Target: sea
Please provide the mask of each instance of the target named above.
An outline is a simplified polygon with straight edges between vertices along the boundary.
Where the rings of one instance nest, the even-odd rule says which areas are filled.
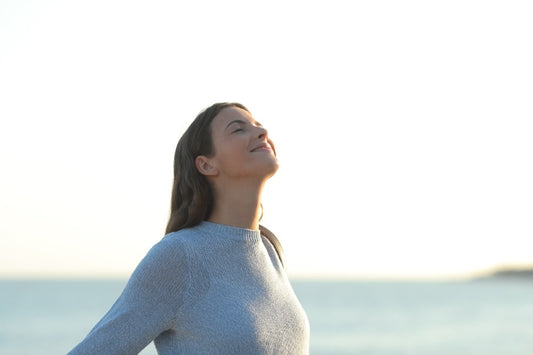
[[[462,354],[471,355],[533,355],[533,279],[484,279],[486,280],[422,282],[292,280],[293,287],[308,315],[311,327],[310,354],[351,354],[390,355],[413,354],[436,355]],[[0,280],[0,355],[32,354],[49,355],[66,353],[82,339],[109,308],[121,292],[127,280]],[[151,343],[141,354],[156,354],[155,347]]]

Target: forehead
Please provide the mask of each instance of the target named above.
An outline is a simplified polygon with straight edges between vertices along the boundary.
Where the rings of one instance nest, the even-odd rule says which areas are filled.
[[[213,130],[225,129],[226,126],[233,121],[238,120],[247,121],[253,124],[257,123],[253,118],[249,112],[240,108],[236,107],[226,107],[220,111],[216,117],[212,120],[212,126]]]

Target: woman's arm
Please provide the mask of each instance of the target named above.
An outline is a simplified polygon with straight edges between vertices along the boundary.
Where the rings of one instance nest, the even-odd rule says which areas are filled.
[[[189,281],[187,253],[175,240],[165,238],[153,247],[137,267],[119,298],[104,317],[99,321],[82,342],[75,347],[69,354],[73,355],[82,354],[137,354],[161,333],[170,328],[174,322],[187,290]]]

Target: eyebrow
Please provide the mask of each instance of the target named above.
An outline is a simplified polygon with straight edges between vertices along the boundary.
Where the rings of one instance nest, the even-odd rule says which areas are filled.
[[[238,119],[232,121],[227,124],[225,129],[226,129],[233,124],[237,123],[240,124],[249,124],[250,122]],[[255,125],[261,127],[263,126],[258,122],[256,120]]]

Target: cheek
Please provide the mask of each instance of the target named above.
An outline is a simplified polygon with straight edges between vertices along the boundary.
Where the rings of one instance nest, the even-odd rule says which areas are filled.
[[[222,146],[220,146],[218,151],[216,155],[217,159],[222,166],[231,169],[240,166],[244,163],[249,159],[249,155],[246,150],[246,146],[243,146],[242,142],[236,141],[231,142],[227,142]]]

